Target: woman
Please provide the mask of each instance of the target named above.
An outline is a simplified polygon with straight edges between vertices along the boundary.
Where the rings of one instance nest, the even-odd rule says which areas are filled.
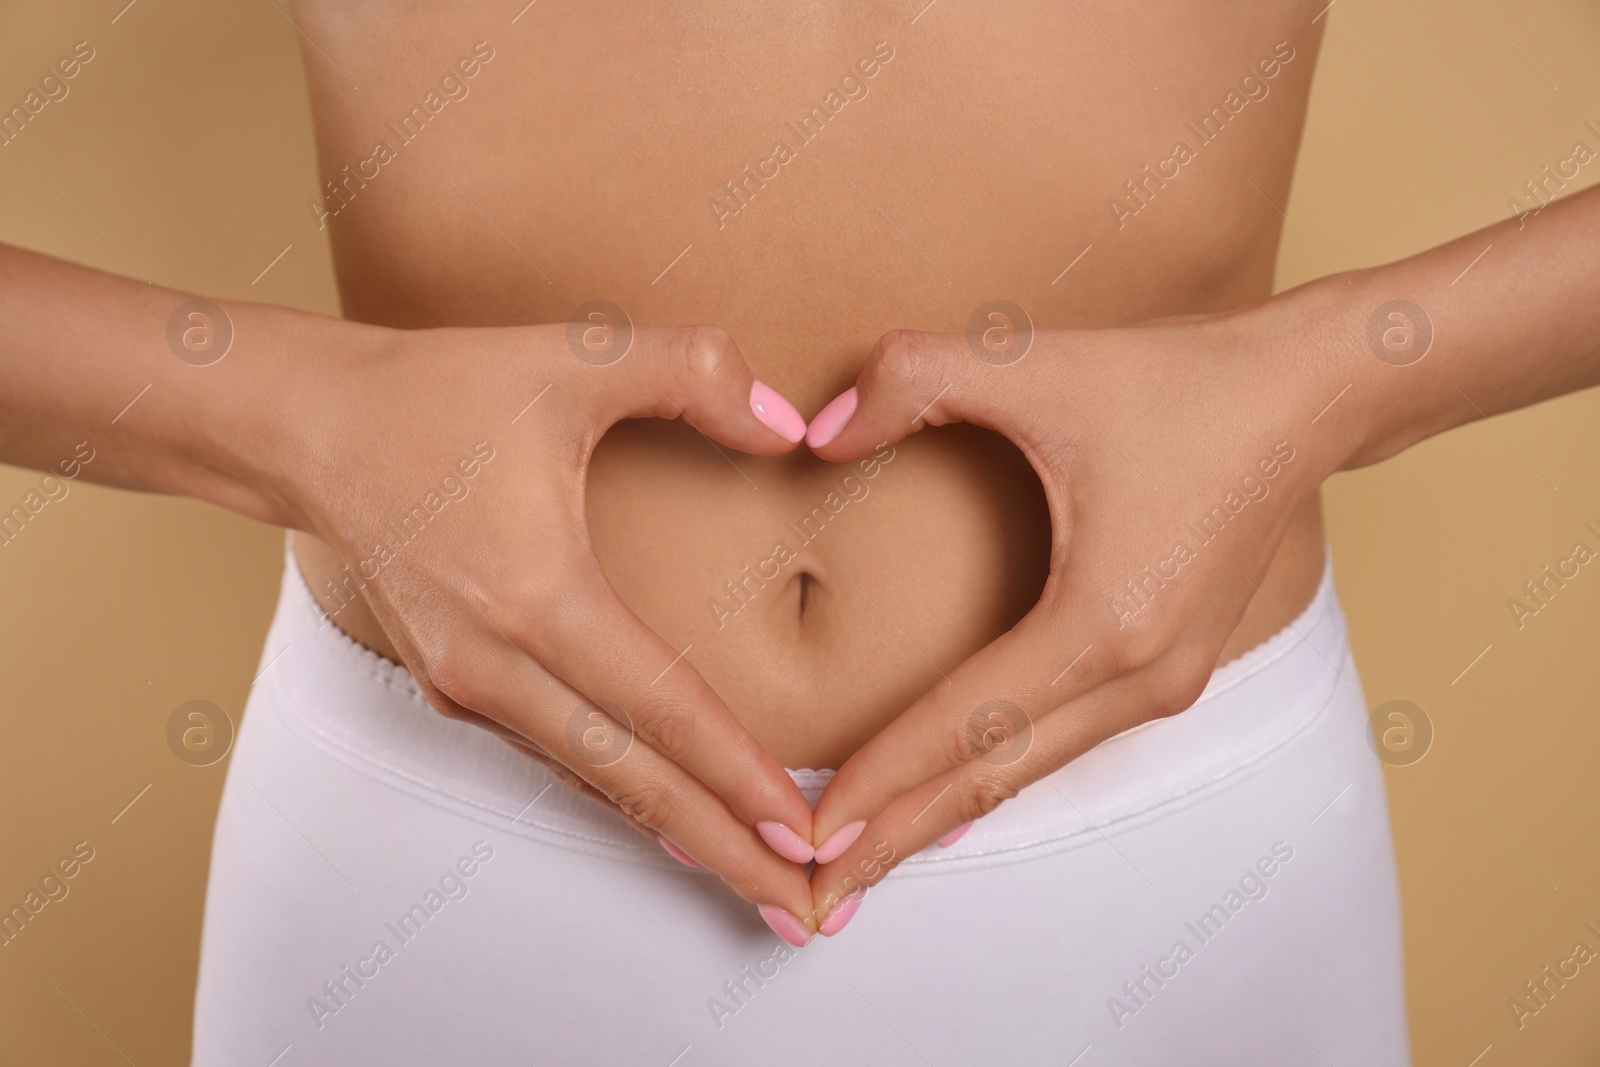
[[[419,1062],[518,1055],[532,1062],[1071,1062],[1406,1062],[1396,899],[1383,796],[1322,544],[1316,487],[1333,471],[1379,460],[1447,427],[1596,382],[1593,195],[1403,262],[1269,297],[1273,259],[1314,60],[1320,4],[1176,11],[1116,29],[1140,40],[1138,66],[1077,9],[830,8],[747,26],[733,12],[454,8],[445,14],[299,6],[326,187],[309,211],[331,232],[347,322],[252,305],[211,306],[20,253],[7,253],[6,460],[51,467],[93,428],[106,442],[87,474],[113,483],[186,493],[300,531],[219,816],[197,1009],[195,1062]],[[1467,290],[1450,281],[1489,243]]]

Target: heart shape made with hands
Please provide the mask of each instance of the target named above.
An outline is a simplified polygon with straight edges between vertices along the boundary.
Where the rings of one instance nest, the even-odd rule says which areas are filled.
[[[586,511],[595,551],[612,585],[630,609],[697,669],[761,746],[789,768],[837,767],[958,664],[1013,625],[1039,598],[1049,560],[1049,516],[1038,475],[1018,450],[998,434],[966,424],[937,428],[847,463],[824,461],[805,447],[778,457],[757,457],[716,446],[683,422],[635,419],[612,428],[591,460]],[[854,390],[810,421],[810,439],[820,443],[854,396]],[[812,842],[803,840],[786,858],[811,858]],[[663,838],[669,853],[687,861],[684,851]]]
[[[589,330],[547,326],[405,331],[380,337],[346,382],[359,393],[374,374],[398,385],[384,395],[383,423],[400,432],[371,434],[368,423],[334,417],[346,390],[301,388],[291,407],[340,431],[329,445],[373,490],[353,495],[315,466],[293,469],[290,522],[324,543],[323,575],[359,575],[364,584],[340,625],[366,623],[390,644],[369,646],[405,663],[435,710],[485,728],[547,762],[563,780],[601,795],[633,822],[690,854],[750,901],[806,916],[814,903],[802,864],[813,857],[813,811],[781,765],[840,765],[894,714],[1031,606],[1046,554],[1020,534],[1030,523],[996,520],[1041,493],[1027,462],[994,440],[1009,462],[986,462],[977,429],[956,428],[825,462],[800,445],[806,422],[777,392],[756,380],[728,334],[705,326],[601,330],[604,351],[592,351]],[[451,463],[474,487],[437,481],[457,504],[430,490],[416,506],[416,475],[477,436],[476,460]],[[413,514],[426,533],[385,548],[394,514]],[[437,375],[441,351],[470,373]],[[1013,578],[1022,557],[1033,558],[1032,581]]]
[[[879,341],[854,387],[812,419],[807,451],[780,447],[758,424],[796,443],[761,416],[759,391],[723,339],[686,375],[626,397],[597,381],[589,409],[611,429],[593,450],[583,502],[591,558],[607,579],[557,606],[601,618],[587,604],[605,602],[609,622],[582,641],[541,615],[525,645],[554,648],[578,669],[570,700],[624,672],[642,763],[602,773],[623,810],[719,873],[778,929],[802,939],[849,916],[843,905],[893,867],[1114,734],[1187,707],[1198,697],[1308,495],[1315,492],[1338,445],[1290,468],[1296,448],[1274,437],[1322,382],[1262,372],[1279,324],[1221,316],[1123,328],[1039,333],[1033,359],[992,361],[970,350],[970,336],[895,331]],[[840,766],[813,812],[783,778],[779,762]],[[636,663],[581,650],[617,627],[630,627],[652,647]],[[1230,533],[1180,553],[1172,546],[1189,519],[1212,514]],[[1130,609],[1108,596],[1137,579],[1151,583]],[[1320,561],[1320,527],[1313,514],[1304,546]],[[682,784],[670,795],[650,779],[671,771]],[[818,858],[808,880],[795,865]],[[975,440],[1000,448],[984,460]]]
[[[1020,453],[1000,436],[968,425],[938,428],[846,463],[823,461],[805,447],[779,457],[758,457],[716,448],[683,423],[639,420],[618,425],[599,445],[590,469],[586,515],[596,554],[622,601],[699,671],[767,751],[789,769],[837,767],[946,672],[1006,630],[1037,601],[1048,563],[1049,521],[1039,480]]]

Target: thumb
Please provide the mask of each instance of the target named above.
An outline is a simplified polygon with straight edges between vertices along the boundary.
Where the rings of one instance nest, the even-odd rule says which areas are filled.
[[[633,417],[683,418],[707,436],[731,448],[750,454],[773,455],[791,450],[804,436],[806,422],[790,402],[769,386],[755,379],[739,348],[725,331],[712,326],[639,328],[627,358],[597,369],[603,373],[604,389],[598,412],[610,423]]]
[[[828,403],[811,422],[805,440],[822,459],[837,462],[855,460],[926,426],[965,422],[993,429],[1022,444],[1028,438],[1028,383],[1035,373],[1015,364],[996,365],[976,354],[966,335],[899,330],[884,334],[871,352],[855,386]]]

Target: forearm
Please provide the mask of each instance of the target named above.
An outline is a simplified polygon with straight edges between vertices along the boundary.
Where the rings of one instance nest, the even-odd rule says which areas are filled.
[[[175,314],[191,296],[0,245],[0,461],[129,488],[192,495],[266,521],[290,525],[295,517],[283,491],[283,456],[298,454],[292,425],[273,406],[274,385],[304,362],[335,357],[334,349],[359,342],[372,329],[321,316],[257,304],[220,302],[226,320],[201,310],[198,318]],[[92,448],[93,462],[72,464],[84,456]]]
[[[1599,186],[1559,201],[1535,216],[1509,220],[1388,266],[1330,276],[1274,298],[1282,330],[1317,387],[1302,397],[1322,428],[1339,439],[1334,462],[1347,469],[1383,460],[1428,437],[1458,425],[1600,384],[1600,190]],[[1392,301],[1407,301],[1423,313],[1396,306],[1397,319],[1382,313]],[[1319,410],[1347,385],[1350,389],[1325,413]],[[1424,356],[1421,343],[1431,327],[1432,338]]]

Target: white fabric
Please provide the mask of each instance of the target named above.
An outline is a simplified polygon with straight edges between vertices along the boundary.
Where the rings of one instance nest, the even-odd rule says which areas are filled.
[[[196,1003],[194,1065],[631,1064],[1103,1065],[1408,1064],[1397,889],[1381,770],[1367,738],[1365,705],[1328,571],[1312,605],[1286,630],[1217,672],[1194,709],[1116,737],[982,819],[956,846],[913,856],[874,890],[843,934],[793,951],[709,874],[681,866],[606,810],[481,730],[429,710],[409,674],[324,625],[292,561],[230,766],[215,834]],[[814,802],[830,771],[791,771]]]

